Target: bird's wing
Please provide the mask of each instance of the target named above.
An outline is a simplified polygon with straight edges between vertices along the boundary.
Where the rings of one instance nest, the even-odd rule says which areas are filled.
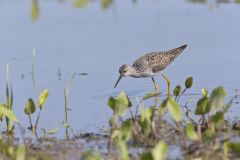
[[[186,47],[185,45],[168,51],[162,52],[153,52],[146,54],[138,59],[133,63],[133,67],[137,68],[146,68],[146,67],[150,69],[154,73],[161,71],[167,67]]]

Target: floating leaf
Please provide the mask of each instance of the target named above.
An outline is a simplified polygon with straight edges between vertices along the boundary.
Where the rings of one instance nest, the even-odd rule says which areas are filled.
[[[185,82],[185,87],[189,89],[190,88],[192,87],[193,81],[193,77],[190,77],[186,79]]]
[[[25,111],[25,114],[29,115],[34,113],[36,109],[35,104],[32,98],[29,98],[25,106],[24,113]]]
[[[197,106],[195,112],[196,115],[202,115],[208,113],[210,110],[210,105],[208,105],[208,98],[206,97],[201,97],[203,98],[199,99],[198,103],[197,101]]]
[[[19,145],[16,152],[16,160],[25,160],[25,147],[22,143],[22,145]]]
[[[152,155],[154,160],[164,160],[166,157],[168,151],[168,147],[166,143],[162,141],[158,142],[155,146],[152,151]]]
[[[173,92],[174,96],[179,96],[181,92],[181,86],[179,85],[177,85],[174,90]]]
[[[198,136],[195,130],[194,129],[193,125],[190,123],[188,123],[186,127],[186,131],[187,137],[191,140],[198,140]]]
[[[208,95],[208,90],[206,88],[202,88],[202,93],[203,97],[207,97]]]
[[[48,97],[48,93],[49,94],[47,89],[45,89],[40,95],[38,101],[38,105],[40,108],[41,110]]]
[[[38,19],[39,15],[39,7],[38,0],[32,0],[32,4],[30,13],[32,21],[36,21]]]
[[[89,2],[89,0],[75,0],[74,2],[74,6],[78,8],[82,8],[86,6]]]

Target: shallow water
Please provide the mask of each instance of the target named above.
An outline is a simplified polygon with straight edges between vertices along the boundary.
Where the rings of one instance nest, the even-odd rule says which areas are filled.
[[[78,73],[87,72],[87,76],[77,75],[73,81],[69,96],[69,106],[72,110],[69,114],[69,122],[76,131],[99,131],[103,127],[107,127],[107,122],[111,112],[106,103],[109,96],[115,96],[123,90],[135,101],[135,97],[140,97],[153,90],[151,79],[140,79],[126,78],[121,80],[117,88],[113,88],[118,76],[118,69],[123,64],[130,64],[141,55],[147,52],[171,49],[187,43],[189,47],[163,72],[172,80],[172,88],[178,84],[184,84],[185,77],[194,76],[194,87],[187,93],[200,94],[202,86],[211,90],[222,84],[231,97],[239,87],[240,77],[238,74],[240,65],[239,47],[240,27],[240,5],[233,3],[217,3],[213,1],[206,3],[192,3],[188,1],[169,1],[165,0],[143,1],[115,1],[108,9],[102,10],[99,2],[94,2],[83,8],[75,8],[71,1],[39,1],[40,16],[36,22],[32,22],[29,13],[31,6],[30,1],[12,1],[0,0],[0,19],[1,23],[0,32],[0,101],[5,100],[6,67],[6,63],[10,63],[10,80],[13,86],[14,98],[14,110],[24,127],[28,125],[28,117],[24,116],[23,110],[28,97],[37,99],[38,95],[43,89],[48,88],[50,95],[40,119],[39,128],[50,128],[61,127],[60,136],[63,132],[62,122],[64,118],[64,80],[68,81],[74,72]],[[33,88],[32,75],[32,49],[35,45],[36,50],[35,65],[35,89]],[[167,89],[166,83],[160,75],[157,80],[160,85],[160,90],[166,95]],[[237,116],[239,111],[237,103],[231,111],[233,117]],[[57,74],[60,69],[62,76],[60,81]],[[183,99],[188,100],[188,96]]]

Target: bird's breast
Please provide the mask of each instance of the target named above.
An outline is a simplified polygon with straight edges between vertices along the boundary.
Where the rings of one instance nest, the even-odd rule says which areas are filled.
[[[136,78],[146,78],[156,76],[154,75],[156,74],[152,73],[144,72],[146,73],[142,72],[144,73],[133,74],[135,75],[130,75],[131,77]]]

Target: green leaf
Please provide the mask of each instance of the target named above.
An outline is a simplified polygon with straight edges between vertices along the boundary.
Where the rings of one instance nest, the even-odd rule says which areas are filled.
[[[32,98],[29,98],[25,106],[24,113],[25,111],[25,114],[29,115],[34,113],[36,109],[35,104]]]
[[[119,115],[121,116],[125,115],[128,110],[132,105],[129,99],[124,92],[120,92],[120,93],[116,99],[112,97],[109,98],[108,103],[109,107],[112,109],[113,109],[115,115]]]
[[[182,119],[182,113],[180,107],[176,101],[171,97],[169,97],[168,96],[166,105],[171,116],[176,122],[180,122]]]
[[[190,88],[192,87],[193,81],[193,77],[190,77],[186,79],[185,82],[185,87],[189,89]]]
[[[38,0],[32,0],[32,4],[30,13],[32,21],[36,21],[38,19],[39,15],[39,7]]]
[[[202,136],[204,141],[209,140],[211,141],[212,139],[215,135],[215,130],[211,128],[207,128],[209,129],[204,130],[203,135],[204,136]],[[214,128],[214,127],[213,126],[213,128]]]
[[[111,118],[109,120],[109,124],[111,128],[114,128],[116,125],[116,116],[115,115],[111,116]]]
[[[101,158],[100,159],[100,154],[98,153],[94,153],[94,151],[90,150],[86,150],[88,151],[83,152],[81,158],[79,159],[84,160],[100,160]]]
[[[102,9],[107,9],[113,2],[113,0],[101,0],[101,3]]]
[[[154,160],[153,156],[151,152],[145,152],[141,154],[140,160]]]
[[[49,94],[47,89],[46,89],[43,91],[42,92],[39,97],[38,101],[38,105],[41,110],[43,106],[47,99]]]
[[[143,135],[148,136],[151,131],[151,125],[147,119],[144,119],[144,121],[140,121],[140,119],[138,122],[141,127],[141,132],[142,130]]]
[[[239,155],[240,155],[240,142],[229,142],[228,145],[229,151],[233,152]]]
[[[138,121],[140,122],[138,122],[141,127],[141,129],[142,133],[146,136],[149,135],[149,134],[151,130],[151,125],[154,114],[154,107],[150,107],[145,109],[143,105],[140,104],[139,106],[140,106],[141,115],[141,119]]]
[[[223,109],[224,113],[226,113],[232,105],[234,98],[233,98],[227,103],[228,104],[224,106]]]
[[[193,125],[190,123],[188,123],[186,127],[186,131],[187,137],[191,140],[198,140],[198,136],[195,130],[194,129]]]
[[[132,137],[132,133],[133,125],[132,119],[129,119],[123,122],[120,130],[121,140],[124,140],[122,141],[126,142]]]
[[[89,2],[89,0],[75,0],[74,2],[74,6],[78,8],[82,8],[86,6]]]
[[[116,105],[121,105],[127,107],[131,107],[132,105],[128,97],[124,92],[120,92],[120,94],[118,96],[116,104],[117,103]]]
[[[159,114],[160,116],[163,115],[165,110],[167,106],[167,103],[168,99],[167,99],[163,100],[163,101],[160,106],[159,109]]]
[[[14,114],[15,113],[11,110],[6,108],[1,105],[0,109],[0,113],[4,114],[11,122],[14,122],[19,123],[19,121]]]
[[[173,92],[174,96],[179,96],[181,92],[181,86],[179,85],[177,85],[174,90]]]
[[[25,147],[22,143],[22,145],[19,145],[16,152],[16,160],[25,160]]]
[[[166,158],[168,150],[168,147],[166,143],[162,141],[158,142],[155,146],[152,151],[152,155],[154,160],[164,160]]]
[[[58,126],[57,128],[54,128],[47,131],[46,133],[50,135],[55,134],[59,131],[59,130]]]
[[[121,133],[119,129],[117,129],[113,131],[111,135],[111,141],[114,141],[112,140],[117,139],[118,142],[119,140],[119,136],[120,138]]]
[[[152,106],[148,108],[145,109],[143,106],[140,106],[141,116],[141,121],[144,121],[146,119],[150,124],[152,120],[154,115],[154,107]]]
[[[203,98],[199,99],[198,103],[197,101],[197,106],[195,112],[196,115],[202,115],[208,113],[210,110],[210,105],[208,105],[208,98],[206,97],[201,97]]]
[[[115,104],[116,100],[115,101],[114,97],[110,97],[108,100],[108,106],[114,111]]]
[[[2,121],[4,116],[4,114],[1,110],[2,106],[3,108],[7,108],[7,107],[5,103],[2,103],[0,106],[0,121]]]
[[[128,160],[129,158],[128,153],[128,149],[126,143],[125,143],[121,141],[118,143],[118,145],[121,151],[121,160]]]
[[[208,97],[208,90],[206,88],[202,88],[202,93],[203,97]]]
[[[210,96],[210,100],[211,110],[215,110],[216,111],[222,110],[224,106],[224,98],[226,97],[226,93],[223,87],[221,86],[216,88],[212,91],[212,92]]]
[[[223,124],[224,120],[224,113],[222,112],[216,112],[216,114],[212,116],[211,115],[211,119],[210,117],[211,122],[215,124],[216,125],[214,126]]]

